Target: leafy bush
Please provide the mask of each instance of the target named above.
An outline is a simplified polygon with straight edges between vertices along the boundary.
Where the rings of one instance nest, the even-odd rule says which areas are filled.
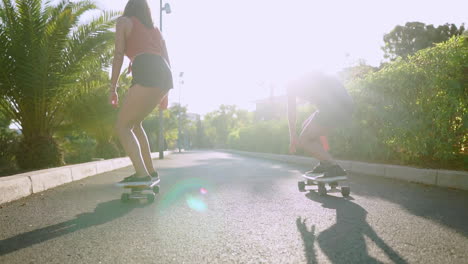
[[[456,167],[463,166],[463,152],[466,147],[466,137],[468,69],[468,39],[461,37],[455,37],[448,41],[418,52],[406,60],[400,59],[388,64],[378,72],[371,73],[364,78],[350,83],[348,87],[356,103],[357,108],[355,113],[353,126],[347,130],[338,132],[331,139],[335,154],[344,157],[357,159],[391,161],[407,164],[418,165],[423,165],[427,167]]]
[[[95,157],[98,158],[109,159],[118,157],[122,154],[118,146],[112,141],[108,142],[99,142],[96,144],[95,151]]]
[[[62,150],[57,142],[54,138],[47,136],[41,136],[37,135],[33,137],[23,137],[18,146],[15,157],[17,161],[17,165],[22,169],[29,170],[40,168],[44,168],[45,163],[49,167],[56,167],[64,165],[63,154]]]
[[[96,148],[96,144],[97,146],[96,140],[88,136],[84,133],[77,134],[73,133],[74,134],[68,136],[64,138],[64,142],[61,145],[63,149],[65,154],[64,159],[67,164],[74,164],[88,162],[92,160],[95,156]]]
[[[233,132],[229,135],[228,144],[231,148],[242,150],[260,152],[264,152],[284,154],[288,153],[289,141],[288,123],[284,120],[282,121],[261,121],[242,128]]]
[[[329,137],[332,154],[337,158],[401,164],[438,168],[464,168],[464,159],[466,155],[467,131],[468,43],[467,38],[455,37],[444,43],[438,44],[434,47],[422,50],[407,59],[400,59],[387,64],[379,71],[370,71],[346,84],[356,103],[356,108],[351,126],[333,133]],[[286,119],[251,124],[231,129],[228,139],[228,145],[232,148],[241,150],[287,154],[289,139]],[[302,121],[314,109],[301,109],[298,116]]]
[[[15,153],[18,146],[19,139],[19,135],[15,132],[9,129],[5,128],[0,128],[0,173],[11,171],[16,168],[15,163]]]

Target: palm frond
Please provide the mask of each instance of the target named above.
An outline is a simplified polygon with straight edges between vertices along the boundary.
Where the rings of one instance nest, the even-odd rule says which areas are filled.
[[[82,2],[78,2],[74,3],[71,5],[72,11],[75,17],[77,18],[81,17],[84,13],[88,11],[97,9],[97,7],[94,2],[90,1],[80,1]],[[78,21],[79,20],[75,21],[78,22]]]
[[[111,49],[113,45],[114,33],[109,30],[114,26],[115,20],[120,13],[114,12],[105,12],[100,16],[88,24],[82,25],[76,30],[71,38],[70,44],[63,55],[68,59],[64,61],[68,64],[62,69],[66,69],[62,76],[74,76],[75,73],[81,71],[81,66],[90,63],[105,54],[107,50]]]
[[[6,24],[4,25],[8,28],[11,28],[16,27],[17,23],[16,18],[16,11],[14,6],[11,0],[2,0],[3,5],[1,9],[2,9],[2,13],[1,11],[0,14],[2,17],[2,22]]]
[[[79,90],[75,88],[83,86],[89,91],[104,85],[100,75],[103,67],[108,65],[110,60],[114,36],[111,30],[117,17],[121,13],[111,12],[106,12],[86,25],[78,25],[79,18],[87,11],[95,9],[94,3],[90,1],[76,1],[63,0],[53,6],[50,1],[32,0],[16,0],[16,5],[10,0],[1,0],[0,21],[0,69],[0,91],[2,95],[0,99],[0,110],[22,124],[23,129],[37,133],[50,133],[64,118],[63,111],[65,107]]]

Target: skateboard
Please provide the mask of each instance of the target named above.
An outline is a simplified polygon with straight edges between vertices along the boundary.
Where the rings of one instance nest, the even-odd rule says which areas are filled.
[[[146,199],[150,203],[154,202],[156,196],[159,192],[159,186],[160,180],[159,178],[156,180],[152,180],[151,182],[147,182],[147,184],[140,184],[136,185],[131,183],[117,183],[116,185],[125,189],[130,189],[130,193],[123,193],[121,196],[121,201],[125,203],[131,200],[139,200]]]
[[[343,197],[348,197],[350,194],[350,188],[348,183],[347,176],[341,176],[325,178],[323,173],[315,173],[317,174],[310,173],[306,173],[301,176],[306,179],[303,181],[298,181],[298,188],[300,192],[306,192],[306,186],[318,185],[318,191],[319,195],[326,195],[328,191],[333,192],[340,190]],[[330,186],[330,190],[327,190],[326,186],[327,184]]]

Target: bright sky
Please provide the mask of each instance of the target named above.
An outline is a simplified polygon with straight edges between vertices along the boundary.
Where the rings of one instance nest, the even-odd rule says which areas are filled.
[[[235,104],[242,108],[250,110],[254,109],[254,100],[269,97],[271,85],[275,86],[275,94],[284,93],[283,83],[307,71],[320,70],[330,73],[335,73],[344,67],[356,64],[360,58],[372,65],[378,65],[384,57],[380,47],[383,45],[383,35],[399,24],[414,21],[437,25],[448,23],[454,23],[459,26],[467,21],[468,0],[356,0],[352,1],[340,0],[196,0],[165,0],[171,5],[172,13],[163,15],[163,33],[168,45],[176,88],[170,92],[170,102],[178,102],[181,90],[181,103],[188,106],[189,111],[202,114],[215,110],[221,104]],[[95,0],[99,7],[106,10],[123,10],[127,0]],[[149,0],[155,24],[159,26],[159,0]],[[184,71],[184,85],[180,91],[178,75]]]

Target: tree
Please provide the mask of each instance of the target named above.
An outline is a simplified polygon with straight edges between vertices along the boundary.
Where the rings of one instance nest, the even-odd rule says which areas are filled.
[[[364,78],[370,73],[374,72],[378,70],[378,68],[376,67],[371,66],[365,63],[365,61],[360,61],[357,65],[345,68],[341,71],[340,70],[339,75],[342,81],[345,82],[353,81],[354,80]]]
[[[196,122],[195,128],[194,139],[194,146],[197,148],[201,148],[208,147],[208,142],[204,127],[202,122],[199,118]]]
[[[453,24],[447,24],[438,26],[437,28],[432,25],[426,25],[420,22],[409,22],[402,26],[398,25],[389,33],[384,35],[385,46],[382,48],[385,53],[385,57],[393,60],[399,57],[405,58],[409,55],[414,54],[416,51],[430,47],[434,44],[443,42],[448,40],[453,36],[462,35],[465,29],[463,23],[459,28]]]
[[[189,121],[187,118],[187,108],[176,103],[167,109],[169,110],[163,112],[164,116],[164,136],[165,142],[169,148],[173,148],[177,146],[179,118],[180,113],[180,123],[182,127],[187,126]],[[152,149],[158,149],[159,144],[158,140],[159,124],[159,111],[160,110],[156,109],[144,120],[143,124],[149,140]]]
[[[67,134],[71,132],[86,132],[86,134],[96,140],[97,145],[95,150],[94,157],[101,158],[112,158],[120,156],[120,152],[116,144],[117,138],[115,132],[115,126],[118,110],[107,103],[108,97],[108,85],[110,81],[108,73],[102,69],[104,65],[96,67],[95,71],[90,71],[83,75],[81,79],[79,88],[73,100],[65,110],[65,120],[60,129]],[[130,87],[131,79],[126,76],[126,72],[124,72],[119,79],[119,87],[126,88]],[[123,103],[126,89],[119,89],[119,98]]]
[[[206,114],[204,121],[204,125],[206,129],[207,136],[211,139],[212,143],[217,147],[225,147],[228,141],[229,134],[232,133],[250,123],[252,119],[251,115],[247,111],[243,110],[238,110],[235,105],[221,105],[219,109],[210,113]]]
[[[11,119],[5,117],[5,116],[1,111],[0,114],[0,129],[3,128],[8,128],[11,122]]]
[[[49,1],[35,0],[2,0],[0,7],[0,66],[2,72],[0,76],[0,93],[2,97],[0,101],[0,109],[7,117],[20,124],[23,136],[16,157],[19,166],[26,169],[31,169],[61,165],[62,161],[62,154],[53,136],[56,129],[64,119],[64,110],[70,103],[79,85],[80,78],[85,72],[95,70],[109,54],[113,46],[113,33],[109,30],[113,27],[117,13],[105,12],[87,24],[78,24],[79,20],[83,13],[97,8],[92,2],[63,0],[53,7]]]

